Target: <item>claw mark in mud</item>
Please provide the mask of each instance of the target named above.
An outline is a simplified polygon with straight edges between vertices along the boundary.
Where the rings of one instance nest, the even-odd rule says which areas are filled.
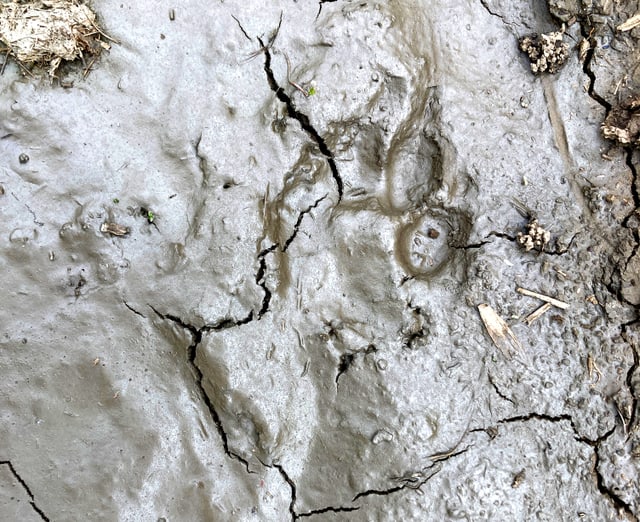
[[[229,319],[225,319],[215,325],[211,325],[198,328],[188,323],[184,322],[181,318],[168,314],[163,314],[150,305],[148,305],[158,317],[166,321],[170,321],[176,324],[190,333],[192,338],[192,342],[187,350],[187,361],[194,375],[196,385],[209,412],[216,426],[219,435],[222,441],[225,453],[230,458],[238,461],[243,464],[248,474],[252,472],[249,467],[249,462],[229,448],[228,438],[223,426],[221,419],[203,385],[203,374],[196,362],[197,351],[202,339],[203,333],[214,330],[222,330],[245,324],[251,320],[252,311],[248,317],[239,321],[233,321]]]
[[[28,495],[30,499],[30,504],[34,510],[40,517],[43,520],[49,522],[50,520],[44,513],[36,504],[35,501],[34,496],[27,484],[24,480],[18,473],[13,465],[11,461],[5,460],[7,461],[0,461],[0,465],[6,465],[9,469],[16,480],[17,480]]]
[[[337,187],[338,195],[338,204],[342,199],[344,186],[343,181],[338,171],[334,156],[324,140],[310,122],[308,116],[298,111],[295,106],[292,100],[286,93],[283,88],[278,85],[271,67],[271,54],[269,50],[269,46],[264,44],[261,38],[257,38],[265,55],[265,61],[264,68],[269,86],[279,100],[285,104],[288,116],[298,121],[303,129],[312,139],[317,145],[321,153],[325,156]]]

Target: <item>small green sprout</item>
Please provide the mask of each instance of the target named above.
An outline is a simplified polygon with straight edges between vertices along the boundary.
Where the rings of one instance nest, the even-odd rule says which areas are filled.
[[[117,198],[114,198],[113,201],[114,204],[117,204],[121,201]]]
[[[311,86],[308,90],[307,92],[309,96],[311,96],[315,95],[317,91],[316,90],[314,86]]]
[[[150,224],[154,222],[155,218],[155,214],[150,210],[148,210],[146,216],[147,220]]]

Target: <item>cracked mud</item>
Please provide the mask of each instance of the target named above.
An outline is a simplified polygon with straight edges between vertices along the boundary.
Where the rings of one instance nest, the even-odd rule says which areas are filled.
[[[191,2],[169,9],[150,2],[109,6],[92,2],[102,27],[119,41],[84,73],[82,64],[60,66],[59,81],[27,77],[24,69],[9,61],[1,78],[0,258],[5,295],[1,315],[0,520],[156,520],[638,520],[640,516],[640,358],[640,223],[639,152],[629,143],[605,140],[600,126],[640,90],[635,60],[640,29],[615,30],[640,10],[638,3],[491,0],[383,2]],[[562,31],[569,55],[555,74],[533,74],[517,43],[524,36]],[[488,335],[476,308],[485,302],[506,322],[523,349],[506,358]],[[536,295],[567,303],[569,307],[547,306]]]

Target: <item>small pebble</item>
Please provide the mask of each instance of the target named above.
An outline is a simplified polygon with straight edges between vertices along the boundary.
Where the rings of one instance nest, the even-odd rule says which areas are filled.
[[[389,432],[386,430],[382,429],[375,433],[372,439],[372,443],[377,445],[383,442],[391,442],[393,439],[393,435]]]

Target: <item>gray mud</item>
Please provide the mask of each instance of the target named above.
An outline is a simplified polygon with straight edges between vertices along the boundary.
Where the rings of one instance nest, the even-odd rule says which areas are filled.
[[[119,41],[84,76],[81,63],[60,68],[64,85],[28,77],[12,62],[1,77],[0,117],[0,259],[4,296],[0,319],[0,520],[389,520],[636,520],[640,517],[639,344],[638,153],[603,141],[599,126],[620,96],[637,91],[637,29],[620,35],[614,28],[640,10],[639,2],[601,2],[587,12],[581,2],[548,2],[532,0],[251,2],[91,3],[107,33]],[[559,30],[562,19],[572,46],[569,60],[556,75],[534,76],[516,42],[524,35]],[[487,302],[508,323],[523,349],[507,358],[491,341],[476,308]],[[552,235],[543,252],[524,251],[515,240],[534,216]],[[529,326],[522,320],[543,303],[515,292],[520,286],[569,302],[568,310],[553,308]],[[106,222],[129,229],[122,237],[100,231]]]

